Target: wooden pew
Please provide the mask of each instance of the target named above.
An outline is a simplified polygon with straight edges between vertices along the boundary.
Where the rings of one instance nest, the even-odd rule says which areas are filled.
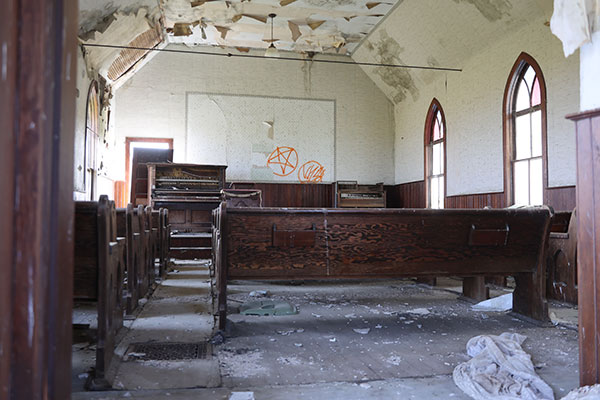
[[[134,214],[134,208],[132,204],[128,204],[126,209],[117,209],[116,217],[117,219],[117,234],[126,238],[125,242],[126,264],[125,287],[126,289],[124,294],[126,306],[126,314],[131,316],[137,307],[140,296],[140,291],[139,286],[142,267],[142,255],[140,254],[141,244],[141,236],[139,230],[139,222]]]
[[[576,211],[571,212],[563,212],[555,214],[552,221],[551,230],[547,255],[547,297],[553,299],[574,304],[578,304],[577,271],[577,222]]]
[[[161,236],[160,259],[161,259],[160,266],[160,275],[163,279],[166,275],[170,257],[169,255],[171,232],[171,227],[169,223],[169,212],[167,208],[161,208],[160,220],[161,230]]]
[[[137,251],[140,269],[139,267],[137,278],[138,282],[138,300],[144,297],[148,292],[150,284],[149,275],[150,243],[150,233],[147,226],[148,220],[146,209],[144,205],[139,205],[133,209],[133,229],[135,233],[139,234],[139,240],[137,243]]]
[[[165,218],[168,218],[168,211],[165,207],[158,210],[152,210],[152,215],[153,239],[155,242],[155,257],[158,261],[158,272],[157,277],[162,279],[165,277],[166,273],[168,250],[168,239],[169,235],[167,223],[165,223]]]
[[[146,228],[148,244],[148,256],[147,260],[148,266],[148,276],[149,286],[155,283],[157,275],[156,270],[156,261],[158,257],[158,224],[154,223],[153,212],[154,212],[151,206],[145,207]]]
[[[544,260],[550,224],[551,210],[547,207],[483,210],[462,209],[442,210],[420,209],[354,209],[228,208],[223,202],[214,215],[215,230],[213,234],[219,305],[220,329],[225,328],[227,281],[231,279],[258,279],[393,278],[423,276],[458,276],[474,278],[497,274],[514,275],[517,284],[513,298],[513,310],[536,320],[547,320],[547,304],[545,298]],[[483,279],[472,280],[471,284],[483,285]]]
[[[86,386],[91,389],[100,389],[110,387],[106,380],[105,375],[114,354],[116,334],[122,325],[124,308],[123,295],[123,278],[125,270],[124,238],[117,238],[117,227],[114,203],[105,196],[101,196],[98,202],[75,202],[74,300],[91,300],[97,302],[97,313],[98,323],[95,372]]]

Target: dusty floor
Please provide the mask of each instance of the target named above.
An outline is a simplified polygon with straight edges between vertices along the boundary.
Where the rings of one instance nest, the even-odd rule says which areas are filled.
[[[213,348],[213,357],[207,360],[185,361],[146,361],[132,360],[117,362],[110,375],[115,391],[91,393],[82,391],[83,374],[93,360],[90,356],[82,356],[87,350],[78,348],[74,353],[74,399],[144,398],[209,399],[250,398],[249,391],[257,399],[354,399],[467,398],[452,382],[452,371],[457,364],[468,360],[464,346],[474,335],[518,332],[528,337],[523,346],[532,357],[538,373],[554,390],[558,399],[578,385],[577,333],[573,326],[574,309],[559,305],[551,310],[560,324],[542,326],[521,320],[509,313],[472,311],[470,303],[459,299],[460,281],[444,278],[433,288],[405,280],[392,280],[364,282],[307,282],[292,285],[288,282],[234,282],[229,286],[230,324],[227,341]],[[165,281],[161,283],[133,323],[127,322],[117,354],[122,357],[130,343],[151,341],[200,342],[210,337],[213,325],[208,268],[206,263],[178,263]],[[270,299],[287,301],[297,306],[300,313],[290,316],[245,316],[235,313],[235,308],[244,302],[257,299],[249,296],[252,290],[268,290]]]

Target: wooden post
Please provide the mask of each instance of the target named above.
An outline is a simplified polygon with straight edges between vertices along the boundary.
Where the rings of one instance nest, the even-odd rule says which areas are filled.
[[[600,305],[600,109],[596,109],[567,117],[576,122],[577,164],[577,225],[578,302],[579,318],[579,343],[580,385],[592,385],[600,383],[600,313],[597,309]]]
[[[21,399],[70,399],[71,377],[71,323],[73,280],[73,160],[77,36],[77,2],[62,0],[5,0],[0,18],[0,41],[3,47],[0,56],[0,195],[5,213],[0,221],[0,253],[4,257],[0,267],[2,325],[0,329],[0,398]]]

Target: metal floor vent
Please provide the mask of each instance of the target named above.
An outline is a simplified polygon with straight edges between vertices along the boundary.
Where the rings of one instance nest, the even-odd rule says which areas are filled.
[[[128,348],[124,358],[125,361],[134,360],[183,360],[206,359],[211,356],[210,346],[208,342],[194,343],[162,343],[154,342],[152,343],[133,343]]]

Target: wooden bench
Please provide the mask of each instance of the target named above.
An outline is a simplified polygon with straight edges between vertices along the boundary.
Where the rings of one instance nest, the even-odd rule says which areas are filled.
[[[117,236],[117,223],[114,202],[108,200],[107,196],[101,196],[98,202],[75,202],[74,296],[74,300],[88,300],[97,302],[97,322],[98,320],[95,370],[88,387],[92,389],[109,387],[105,378],[105,374],[111,362],[114,352],[116,334],[122,325],[124,308],[123,295],[123,282],[125,270],[125,239]]]
[[[427,209],[354,209],[228,208],[223,202],[213,215],[215,226],[213,234],[220,328],[224,330],[227,310],[227,280],[261,279],[386,278],[429,276],[466,276],[468,285],[477,286],[469,291],[483,291],[483,277],[487,275],[514,275],[516,282],[512,310],[538,320],[547,320],[547,306],[545,295],[544,261],[552,211],[546,207],[515,209],[474,210],[470,209],[435,210]]]
[[[577,222],[576,211],[571,212],[561,212],[554,215],[551,226],[547,256],[547,297],[553,299],[574,304],[578,304],[577,271]]]

